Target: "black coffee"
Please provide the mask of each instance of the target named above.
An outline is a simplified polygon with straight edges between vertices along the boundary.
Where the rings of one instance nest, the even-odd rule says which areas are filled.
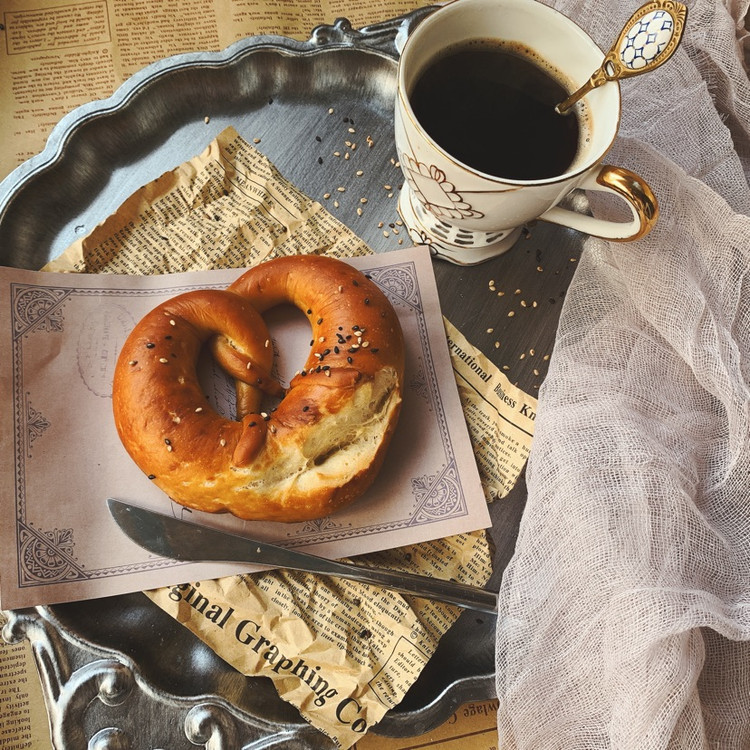
[[[579,146],[580,127],[577,115],[560,116],[553,108],[569,95],[562,85],[531,60],[495,42],[474,41],[449,49],[428,65],[418,78],[410,97],[414,113],[425,130],[444,150],[464,163],[482,172],[500,177],[522,180],[542,179],[563,174],[573,162]]]

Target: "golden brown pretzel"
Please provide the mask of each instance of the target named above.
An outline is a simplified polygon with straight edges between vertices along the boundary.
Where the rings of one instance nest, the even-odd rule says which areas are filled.
[[[306,255],[273,259],[245,273],[225,291],[199,291],[182,294],[158,306],[138,323],[122,348],[116,367],[113,389],[114,420],[126,450],[145,473],[178,503],[207,512],[228,511],[241,518],[292,522],[323,517],[355,499],[370,485],[381,466],[400,411],[404,361],[403,337],[396,313],[377,285],[343,261],[322,256]],[[284,395],[280,385],[270,377],[273,354],[268,331],[260,314],[282,302],[297,306],[310,319],[313,343],[307,360],[273,412],[260,412],[263,394]],[[202,344],[210,339],[214,356],[237,382],[239,421],[228,420],[207,406],[195,369]]]

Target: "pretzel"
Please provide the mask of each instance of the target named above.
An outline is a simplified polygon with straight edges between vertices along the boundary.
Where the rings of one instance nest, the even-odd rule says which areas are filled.
[[[344,262],[322,256],[308,255],[277,258],[249,270],[225,290],[198,290],[179,295],[157,306],[136,325],[123,347],[116,364],[113,388],[113,406],[116,428],[126,450],[145,474],[177,503],[203,512],[228,512],[247,520],[295,522],[325,517],[351,502],[370,486],[382,464],[400,412],[404,362],[403,336],[396,313],[376,284]],[[285,390],[272,376],[273,349],[262,313],[279,304],[293,304],[307,316],[311,326],[311,349],[306,361]],[[237,381],[237,420],[224,418],[209,407],[195,368],[202,347],[207,341],[217,362]],[[282,398],[273,411],[262,406],[273,398]]]

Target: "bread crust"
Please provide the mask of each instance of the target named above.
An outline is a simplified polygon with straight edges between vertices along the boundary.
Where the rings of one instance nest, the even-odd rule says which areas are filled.
[[[350,503],[370,486],[381,466],[400,413],[404,367],[404,339],[394,308],[375,283],[348,264],[325,256],[306,255],[277,258],[250,269],[225,290],[201,290],[182,294],[156,307],[137,324],[119,354],[113,385],[113,417],[123,445],[139,467],[176,502],[203,512],[228,512],[247,520],[295,522],[325,517]],[[281,303],[297,306],[310,321],[312,347],[303,367],[292,379],[286,391],[272,378],[273,348],[261,314]],[[199,383],[196,367],[201,348],[207,341],[218,363],[237,381],[237,420],[226,419],[210,408]],[[283,397],[273,412],[262,412],[262,402],[269,396]]]

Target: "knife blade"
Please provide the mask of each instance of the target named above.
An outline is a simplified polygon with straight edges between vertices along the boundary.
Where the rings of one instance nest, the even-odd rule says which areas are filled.
[[[107,502],[112,517],[125,534],[140,546],[159,556],[177,560],[194,562],[213,561],[246,563],[275,568],[284,568],[337,577],[380,586],[405,594],[452,604],[493,615],[497,614],[497,595],[493,592],[477,587],[431,577],[331,560],[182,520],[110,497]]]

